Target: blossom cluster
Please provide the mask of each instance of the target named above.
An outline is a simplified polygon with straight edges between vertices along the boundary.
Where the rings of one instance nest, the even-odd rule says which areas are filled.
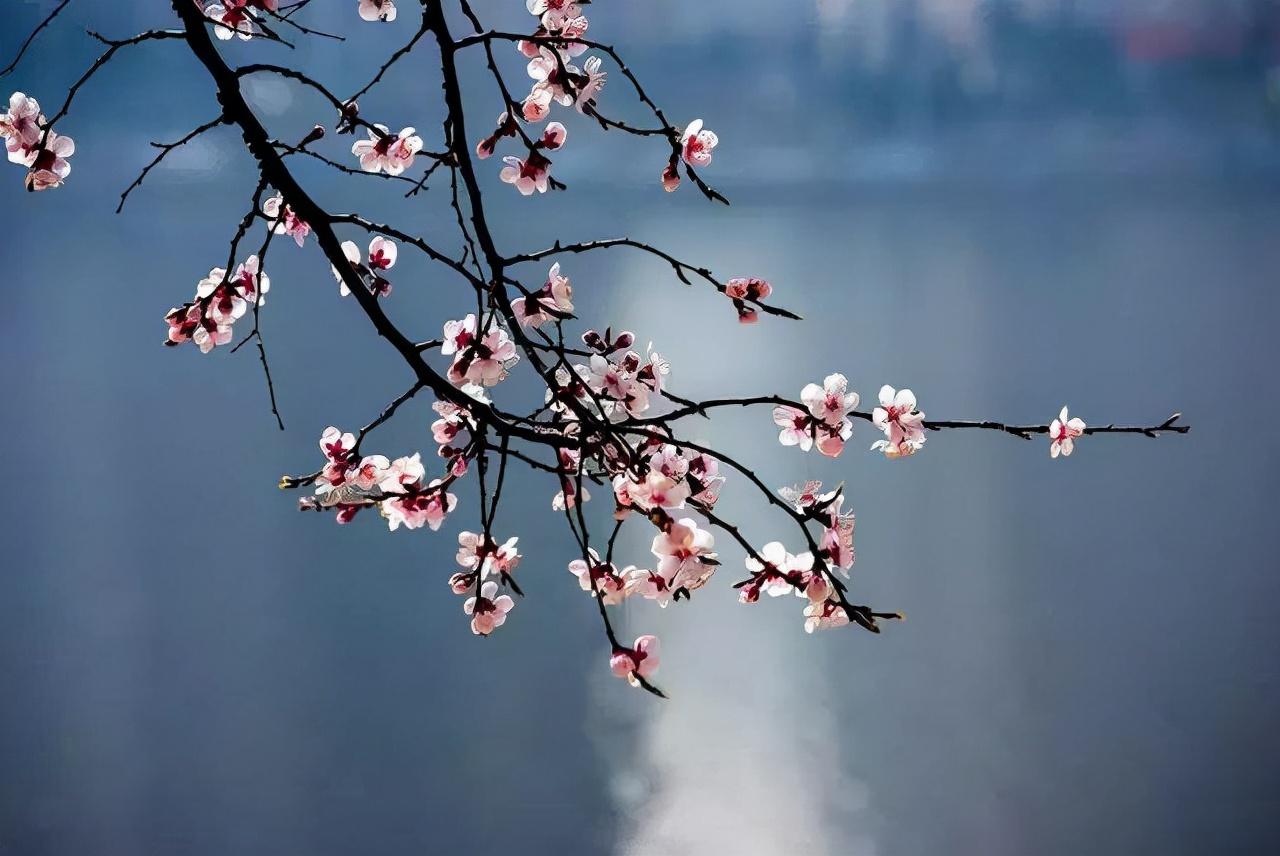
[[[428,528],[436,531],[457,505],[457,497],[447,490],[457,476],[451,474],[442,479],[427,480],[426,471],[419,453],[390,460],[382,455],[359,456],[356,436],[331,426],[321,435],[320,446],[326,462],[315,478],[315,497],[304,498],[300,504],[304,509],[333,509],[338,523],[347,524],[364,508],[376,505],[390,530]]]
[[[165,345],[176,346],[189,341],[195,344],[202,353],[208,353],[217,346],[228,344],[232,340],[234,323],[246,314],[249,307],[261,307],[265,301],[265,295],[270,288],[270,279],[260,268],[259,256],[250,255],[229,277],[225,268],[218,267],[211,269],[208,275],[198,282],[194,299],[169,311],[164,317],[169,327]]]
[[[779,493],[804,519],[817,521],[822,526],[822,533],[816,544],[817,549],[791,554],[781,542],[768,542],[761,550],[746,557],[745,565],[750,577],[738,584],[740,603],[757,603],[762,593],[772,597],[794,594],[807,602],[804,611],[806,632],[847,623],[849,619],[839,583],[832,574],[837,572],[846,579],[855,559],[853,540],[855,518],[853,513],[842,509],[844,497],[842,489],[821,493],[821,482],[811,481],[802,486],[781,489]]]
[[[488,535],[464,531],[458,535],[459,549],[456,558],[462,570],[453,574],[449,580],[450,590],[459,595],[471,594],[464,603],[464,613],[471,617],[471,630],[477,635],[486,636],[505,623],[507,615],[515,605],[513,598],[506,594],[498,595],[499,585],[506,586],[519,593],[511,574],[521,560],[517,547],[518,538],[512,537],[500,545]]]
[[[375,236],[368,245],[367,257],[363,257],[357,243],[345,240],[340,246],[351,268],[369,292],[378,297],[385,297],[392,293],[392,284],[383,274],[394,266],[398,257],[398,246],[391,240],[382,236]],[[348,297],[351,293],[341,272],[335,267],[331,266],[331,270],[338,284],[340,295]]]
[[[494,314],[480,319],[474,314],[468,314],[463,319],[445,322],[443,330],[444,336],[440,351],[443,355],[454,357],[446,375],[453,384],[460,386],[468,383],[490,388],[503,381],[519,359],[515,344]]]
[[[0,115],[0,139],[4,140],[8,161],[26,168],[25,186],[30,192],[60,187],[72,170],[68,159],[75,153],[75,144],[72,138],[56,133],[50,126],[37,101],[21,92],[14,92],[10,97],[7,111]]]

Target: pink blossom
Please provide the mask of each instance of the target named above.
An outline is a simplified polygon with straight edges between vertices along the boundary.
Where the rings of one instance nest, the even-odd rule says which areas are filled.
[[[474,571],[479,569],[484,577],[495,575],[507,575],[517,567],[521,558],[517,550],[518,537],[512,537],[501,545],[491,538],[486,538],[483,534],[464,531],[459,533],[459,550],[456,557],[459,565],[466,569]]]
[[[621,572],[626,581],[627,596],[635,595],[657,602],[660,607],[665,608],[671,602],[674,590],[670,581],[659,572],[652,570],[629,566]]]
[[[396,496],[383,501],[381,506],[383,515],[387,518],[390,531],[394,531],[402,524],[408,529],[415,529],[426,525],[433,531],[438,529],[448,514],[456,507],[457,497],[445,490],[440,480],[433,480],[426,488],[414,489],[402,496]]]
[[[515,345],[506,332],[494,319],[487,320],[487,332],[480,331],[475,314],[469,314],[462,319],[447,322],[444,326],[444,341],[441,347],[441,354],[455,356],[448,372],[450,382],[460,386],[468,382],[486,387],[495,385],[506,378],[509,370],[519,359]]]
[[[50,130],[42,148],[38,143],[33,147],[25,149],[26,156],[23,162],[29,169],[24,183],[29,191],[39,191],[60,187],[71,172],[71,167],[67,159],[76,151],[73,139]]]
[[[9,161],[25,165],[29,150],[35,147],[42,135],[42,123],[44,119],[38,102],[21,92],[15,92],[10,95],[8,111],[0,116],[0,136],[6,140]]]
[[[506,165],[500,172],[500,179],[505,183],[513,184],[522,195],[527,196],[537,193],[545,193],[549,185],[548,170],[552,163],[536,151],[530,151],[526,161],[512,155],[503,158]]]
[[[468,598],[464,604],[464,613],[472,616],[471,624],[472,632],[478,635],[487,636],[495,629],[503,625],[508,614],[514,606],[514,600],[508,595],[498,595],[498,585],[490,580],[482,585],[479,595]]]
[[[310,226],[298,217],[291,207],[285,203],[282,194],[277,194],[264,202],[263,211],[270,223],[272,229],[275,234],[286,234],[293,238],[299,247],[303,246],[306,238],[311,232]]]
[[[535,85],[529,94],[521,104],[521,115],[529,122],[540,122],[549,115],[551,102],[553,97],[552,93],[548,88]]]
[[[804,411],[789,405],[782,405],[774,408],[773,419],[775,423],[781,430],[779,434],[779,442],[785,446],[797,446],[803,451],[808,451],[813,447],[814,439],[814,424],[810,415]]]
[[[415,129],[411,127],[404,128],[395,136],[390,135],[387,126],[376,125],[369,132],[369,140],[358,140],[352,147],[352,153],[359,158],[361,169],[367,172],[383,172],[394,176],[399,175],[412,166],[417,153],[423,148],[422,139],[414,134]]]
[[[602,561],[594,549],[589,549],[588,554],[589,562],[583,559],[575,559],[568,564],[568,569],[578,580],[581,590],[594,594],[598,591],[599,596],[606,605],[614,605],[621,602],[626,596],[626,581],[619,573],[614,565]]]
[[[425,477],[425,471],[419,452],[411,456],[397,458],[388,465],[382,473],[382,478],[378,483],[378,487],[381,492],[388,494],[406,494],[410,489],[415,489]]]
[[[703,121],[695,118],[685,129],[681,137],[681,156],[685,163],[691,166],[700,167],[709,165],[712,160],[712,152],[718,144],[718,137],[713,131],[703,129]]]
[[[567,140],[567,131],[564,125],[558,122],[551,122],[546,126],[542,137],[539,142],[542,148],[551,151],[561,148]]]
[[[823,556],[830,566],[840,569],[844,576],[848,576],[847,571],[853,564],[856,557],[854,546],[855,514],[851,511],[842,513],[841,508],[844,497],[840,494],[827,507],[824,517],[824,529],[819,544]]]
[[[1065,405],[1061,410],[1058,418],[1052,421],[1049,428],[1049,434],[1051,441],[1050,452],[1052,459],[1061,456],[1069,456],[1073,453],[1075,439],[1083,435],[1087,427],[1083,420],[1069,417],[1068,409]]]
[[[634,686],[640,686],[640,679],[647,679],[659,669],[660,647],[658,638],[652,635],[642,635],[636,639],[632,648],[618,648],[611,656],[610,667],[613,674],[618,677],[625,678]]]
[[[777,541],[768,543],[759,551],[760,559],[751,556],[745,557],[745,565],[752,575],[752,582],[758,591],[762,590],[773,598],[793,592],[803,596],[803,588],[809,581],[814,565],[814,556],[809,551],[794,555],[787,552],[784,545]]]
[[[664,168],[661,175],[662,186],[665,192],[672,192],[678,189],[681,182],[679,174],[677,161],[673,158]]]
[[[527,0],[526,4],[529,13],[542,19],[543,26],[549,29],[559,20],[580,16],[580,8],[576,0]],[[550,15],[550,24],[547,20]]]
[[[219,40],[229,40],[236,36],[243,40],[251,40],[256,33],[255,19],[249,11],[246,0],[224,0],[224,3],[207,5],[204,9],[205,17],[214,23],[214,33]]]
[[[880,450],[890,459],[908,456],[919,450],[925,443],[924,414],[916,409],[916,398],[909,389],[897,390],[886,384],[879,392],[880,406],[873,410],[873,424],[885,433],[886,438],[872,445],[872,450]]]
[[[835,373],[826,377],[822,387],[812,383],[805,386],[801,393],[801,398],[816,422],[816,444],[822,454],[832,457],[838,456],[852,432],[852,422],[847,418],[847,414],[857,408],[860,398],[857,392],[847,392],[847,380],[843,374]]]
[[[364,491],[371,491],[388,477],[391,465],[387,458],[381,455],[365,456],[347,476],[349,482]]]
[[[588,113],[595,105],[599,95],[606,83],[607,73],[601,70],[602,60],[597,56],[591,56],[584,61],[581,76],[575,80],[576,90],[575,106],[579,113]]]
[[[557,262],[550,268],[546,283],[537,291],[516,299],[513,303],[513,312],[519,324],[524,327],[538,327],[552,318],[561,319],[570,317],[573,310],[572,289],[569,278],[561,275],[560,266]]]
[[[326,463],[318,480],[322,484],[337,486],[345,483],[347,471],[351,463],[352,452],[356,443],[355,436],[349,432],[345,433],[330,425],[322,434],[319,444],[326,459]]]
[[[396,19],[397,11],[393,0],[359,0],[358,12],[363,21],[373,22],[377,21],[390,22]]]
[[[671,588],[693,591],[705,584],[715,570],[717,555],[711,549],[714,545],[714,538],[708,530],[700,529],[692,518],[683,518],[671,525],[667,531],[659,533],[652,542],[651,552],[658,560],[657,572],[668,580]]]
[[[812,633],[819,629],[825,629],[843,626],[850,623],[850,619],[844,607],[836,601],[830,600],[825,600],[820,602],[810,603],[804,610],[805,619],[804,628],[806,633]]]

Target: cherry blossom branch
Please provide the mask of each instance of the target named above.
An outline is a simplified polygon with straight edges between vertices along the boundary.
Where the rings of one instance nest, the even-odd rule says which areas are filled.
[[[236,126],[256,167],[258,185],[230,243],[227,265],[198,282],[195,299],[168,313],[170,346],[192,341],[206,352],[231,341],[232,323],[252,308],[253,328],[231,351],[255,341],[277,425],[284,429],[261,329],[261,307],[270,282],[261,268],[276,234],[318,247],[341,287],[411,372],[413,383],[355,435],[331,426],[320,437],[326,464],[312,474],[282,477],[281,488],[315,487],[298,502],[304,510],[333,510],[340,524],[375,506],[392,529],[439,528],[458,500],[448,489],[475,470],[480,533],[459,533],[461,571],[449,580],[478,636],[500,627],[515,602],[498,587],[523,594],[511,573],[520,559],[514,537],[501,544],[494,534],[509,462],[554,475],[561,489],[551,503],[564,517],[581,555],[568,566],[595,603],[609,646],[612,673],[656,695],[657,639],[641,635],[630,648],[619,640],[608,608],[633,595],[666,603],[689,600],[720,565],[711,529],[743,548],[748,577],[734,586],[744,604],[757,601],[762,591],[804,598],[805,631],[853,623],[878,634],[880,621],[902,617],[849,601],[849,570],[853,563],[853,519],[842,487],[823,494],[818,483],[773,490],[748,462],[676,432],[680,419],[729,407],[770,406],[781,444],[834,457],[841,453],[857,419],[869,421],[886,437],[873,446],[890,459],[916,453],[931,430],[981,428],[1025,438],[1048,433],[1052,456],[1071,455],[1075,439],[1086,435],[1187,433],[1178,413],[1156,426],[1087,426],[1064,409],[1049,425],[926,419],[909,390],[880,389],[878,408],[862,411],[843,374],[806,385],[797,399],[778,395],[690,400],[665,388],[670,365],[650,348],[642,357],[630,331],[584,331],[580,347],[566,342],[566,324],[575,319],[570,280],[554,263],[541,284],[516,275],[521,264],[626,246],[663,261],[686,286],[699,279],[729,299],[745,324],[763,314],[798,320],[799,316],[770,302],[771,284],[749,276],[720,281],[710,270],[633,237],[556,243],[544,250],[510,255],[496,242],[477,166],[506,138],[526,156],[506,158],[498,177],[525,196],[565,187],[548,170],[569,132],[557,121],[532,134],[525,127],[547,120],[552,104],[576,108],[606,130],[666,139],[671,151],[661,184],[670,192],[680,185],[679,166],[709,200],[726,202],[694,170],[709,163],[718,138],[696,118],[682,129],[672,124],[612,47],[586,38],[579,0],[529,4],[539,23],[532,35],[486,30],[468,0],[456,2],[474,34],[454,38],[441,0],[421,0],[421,19],[410,40],[394,50],[351,98],[343,99],[305,71],[277,64],[228,65],[212,38],[264,36],[283,43],[264,17],[308,35],[332,36],[293,19],[311,0],[278,8],[273,0],[247,0],[218,6],[170,0],[183,28],[104,42],[109,49],[70,90],[62,110],[46,120],[35,100],[16,92],[0,123],[12,159],[28,167],[28,188],[41,190],[62,185],[75,144],[52,133],[78,91],[121,47],[156,38],[181,38],[212,80],[221,114],[173,143],[152,143],[160,152],[121,195],[118,209],[168,153],[221,124]],[[409,184],[414,197],[441,166],[449,171],[448,213],[437,217],[461,253],[363,213],[332,213],[317,202],[291,170],[300,155],[345,175],[372,175]],[[430,34],[439,52],[444,151],[427,151],[411,126],[396,133],[362,118],[357,103]],[[474,296],[474,313],[444,324],[442,338],[400,328],[383,309],[399,248],[415,251],[458,277]],[[359,169],[318,151],[327,129],[319,124],[296,146],[275,139],[248,103],[242,87],[255,74],[273,74],[313,90],[336,112],[336,133],[368,132],[350,147]],[[362,452],[366,437],[424,389],[435,397],[431,433],[446,472],[429,480],[420,453],[394,459]],[[721,472],[748,485],[799,529],[800,553],[777,541],[762,545],[715,509],[724,482]],[[469,136],[458,54],[480,44],[505,111],[488,137]],[[611,59],[658,124],[648,128],[606,117],[597,104],[605,79],[599,55],[571,63],[586,48]],[[653,526],[656,570],[614,566],[615,545],[627,518]],[[522,361],[542,383],[543,401],[508,413],[488,395]],[[526,101],[517,103],[497,62],[495,43],[515,43],[535,82]],[[592,546],[586,484],[603,490],[614,521],[602,558]],[[395,0],[359,0],[360,16],[369,21],[393,18]],[[236,267],[241,247],[261,221],[268,225],[258,252]],[[371,236],[368,252],[338,236],[350,228]],[[418,155],[432,161],[417,179],[409,173]],[[674,406],[656,416],[651,406],[662,397]],[[439,356],[451,359],[447,369],[432,367]]]
[[[577,254],[616,247],[628,247],[640,250],[661,259],[671,266],[677,278],[686,285],[693,285],[687,274],[692,274],[706,281],[722,294],[726,293],[727,285],[714,277],[710,269],[685,262],[650,244],[624,237],[565,244],[557,240],[553,246],[539,251],[514,255],[504,259],[509,264],[517,264],[534,261],[561,254]],[[793,320],[803,320],[801,316],[783,308],[772,306],[753,298],[743,298],[747,302],[768,314]]]
[[[652,417],[630,420],[638,424],[663,424],[693,415],[709,418],[708,410],[731,407],[748,407],[756,405],[783,406],[803,409],[808,406],[798,401],[774,395],[690,401],[666,394],[670,398],[684,404],[680,408]],[[921,423],[925,429],[936,431],[947,429],[983,429],[999,431],[1028,440],[1035,434],[1049,434],[1051,426],[1047,424],[1019,425],[990,420],[926,420]],[[1165,432],[1184,434],[1189,432],[1191,426],[1174,424],[1181,418],[1182,413],[1174,413],[1160,424],[1148,426],[1121,425],[1089,426],[1082,430],[1085,435],[1132,433],[1154,438]],[[875,418],[872,411],[849,410],[846,415],[870,422]]]

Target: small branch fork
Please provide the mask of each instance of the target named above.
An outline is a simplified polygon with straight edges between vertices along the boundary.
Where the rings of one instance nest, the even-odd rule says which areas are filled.
[[[609,417],[607,403],[592,388],[572,395],[568,387],[578,376],[570,357],[590,357],[595,352],[565,345],[564,317],[554,317],[551,329],[526,329],[518,322],[514,303],[533,294],[513,273],[521,266],[553,257],[627,247],[662,261],[683,284],[701,282],[725,295],[729,284],[705,268],[631,236],[555,244],[540,250],[513,253],[499,249],[492,231],[472,148],[481,138],[468,134],[457,54],[481,45],[503,109],[510,118],[486,143],[506,137],[536,153],[541,143],[527,131],[493,49],[495,43],[527,42],[552,49],[565,73],[557,48],[573,43],[607,55],[656,123],[644,128],[607,117],[591,102],[581,108],[604,129],[667,141],[670,169],[681,163],[682,136],[614,47],[588,39],[486,30],[468,0],[455,0],[472,33],[456,39],[450,31],[444,0],[420,0],[421,18],[411,37],[388,56],[350,98],[341,98],[313,76],[286,65],[259,62],[232,67],[210,37],[210,22],[193,0],[170,0],[181,28],[149,31],[118,41],[90,33],[108,48],[70,88],[62,108],[43,124],[46,142],[53,124],[67,116],[80,89],[123,48],[151,41],[182,41],[212,81],[220,112],[175,141],[151,143],[158,152],[120,196],[117,213],[166,156],[221,125],[237,128],[258,172],[250,205],[230,242],[227,270],[233,270],[241,246],[261,219],[264,194],[271,187],[310,228],[316,245],[348,290],[373,330],[397,352],[413,381],[357,434],[351,454],[358,456],[367,437],[423,390],[465,413],[472,440],[457,453],[463,463],[474,461],[480,490],[480,520],[487,543],[492,533],[509,460],[552,475],[572,500],[563,503],[566,522],[588,567],[594,562],[590,526],[583,505],[585,480],[607,487],[614,476],[642,479],[649,473],[648,453],[664,444],[712,458],[741,477],[770,505],[791,519],[849,621],[879,633],[878,621],[901,617],[849,602],[846,586],[808,526],[818,518],[784,501],[746,464],[710,446],[687,440],[676,430],[681,419],[726,408],[760,406],[805,408],[799,401],[772,395],[692,401],[663,390],[672,408],[658,415]],[[290,168],[304,157],[344,175],[369,175],[309,148],[327,133],[322,124],[297,146],[278,141],[268,131],[241,91],[247,77],[269,73],[315,92],[334,113],[336,133],[368,132],[376,141],[387,135],[360,115],[357,101],[372,93],[392,69],[428,42],[435,44],[445,113],[440,150],[418,153],[431,164],[419,173],[381,177],[409,185],[405,196],[416,196],[438,170],[448,170],[450,214],[433,220],[458,232],[453,252],[405,228],[358,213],[334,213],[319,204]],[[428,360],[443,341],[411,337],[393,322],[343,252],[338,229],[353,229],[398,240],[472,289],[481,337],[501,324],[548,391],[548,404],[522,416],[465,394]],[[290,47],[263,19],[307,37],[342,38],[307,26],[298,19],[312,0],[298,0],[253,18],[262,36]],[[985,429],[1025,439],[1050,432],[1049,425],[933,419],[924,423],[927,429]],[[692,498],[687,506],[730,537],[756,562],[766,564],[749,537],[707,503]],[[627,511],[666,532],[673,523],[665,510],[618,507],[602,561],[610,566]],[[283,427],[260,325],[261,289],[257,289],[251,332],[231,350],[255,341],[277,426]],[[1189,431],[1178,413],[1152,426],[1105,425],[1086,428],[1085,434],[1137,434],[1148,437]],[[591,589],[612,654],[631,651],[620,642],[599,583],[592,574]],[[34,29],[0,77],[13,71],[34,40],[71,2],[63,0]],[[795,312],[749,298],[740,298],[765,314],[798,321]],[[687,164],[686,175],[708,200],[728,203]],[[315,486],[324,469],[306,475],[282,477],[281,488]],[[274,234],[270,222],[257,255],[264,261]],[[657,696],[664,693],[635,672],[636,683]],[[357,497],[365,506],[386,498],[379,492]],[[451,468],[438,491],[463,475]],[[488,475],[496,457],[497,476],[491,493]],[[504,573],[502,582],[520,595],[514,580]],[[848,416],[872,421],[871,412],[856,411]],[[482,573],[475,574],[475,596],[480,598]]]

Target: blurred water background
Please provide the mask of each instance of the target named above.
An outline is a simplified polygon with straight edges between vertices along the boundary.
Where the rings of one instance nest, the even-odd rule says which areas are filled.
[[[514,472],[498,529],[521,537],[524,599],[500,633],[478,641],[446,587],[458,529],[476,528],[468,497],[441,532],[390,533],[373,517],[344,528],[295,510],[276,477],[313,469],[322,428],[363,424],[411,381],[335,285],[315,247],[273,246],[264,327],[288,432],[275,430],[255,354],[162,349],[163,317],[225,253],[254,181],[233,131],[213,132],[170,159],[114,217],[115,197],[152,155],[146,141],[175,139],[216,112],[210,86],[179,43],[127,52],[86,89],[60,128],[80,145],[65,189],[27,197],[15,166],[0,185],[6,303],[0,322],[7,486],[0,504],[0,854],[668,854],[862,856],[1273,853],[1280,849],[1275,492],[1275,284],[1280,252],[1280,3],[1215,0],[826,0],[592,3],[592,35],[619,48],[675,122],[702,116],[723,140],[707,176],[735,202],[729,209],[657,189],[662,153],[571,116],[569,145],[555,163],[569,193],[523,200],[482,167],[503,248],[536,249],[559,237],[641,236],[727,275],[763,275],[807,321],[739,327],[722,298],[677,284],[665,267],[627,253],[566,258],[583,324],[627,327],[671,358],[680,395],[788,392],[838,369],[869,399],[882,383],[912,387],[931,416],[1046,421],[1065,403],[1089,422],[1157,422],[1179,409],[1195,427],[1185,438],[1086,438],[1070,461],[1049,461],[1046,442],[956,431],[932,436],[921,456],[891,464],[862,449],[876,439],[865,424],[837,462],[778,448],[768,411],[729,413],[687,429],[756,462],[766,484],[843,480],[859,518],[856,599],[910,615],[878,638],[853,630],[804,636],[798,601],[736,605],[740,551],[724,543],[721,575],[692,602],[662,612],[643,602],[620,611],[626,635],[656,631],[665,642],[662,704],[609,677],[596,612],[564,569],[573,552],[543,476]],[[307,23],[348,34],[349,44],[226,45],[234,60],[300,61],[339,92],[355,91],[415,26],[408,0],[394,25],[361,25],[352,0],[316,0]],[[97,52],[83,26],[115,36],[169,23],[164,3],[73,4],[8,83],[51,108]],[[344,179],[302,163],[297,172],[333,210],[359,210],[452,242],[443,186],[409,203],[379,180]],[[361,103],[365,116],[439,140],[438,85],[427,48]],[[425,339],[470,302],[453,280],[403,254],[389,308],[408,331]],[[266,77],[253,81],[253,100],[279,137],[293,140],[330,115],[311,95]],[[722,503],[760,542],[789,536],[785,524],[732,478]],[[371,451],[431,450],[425,399],[369,440]],[[52,1],[6,3],[0,55],[8,57]],[[482,128],[500,108],[472,56],[471,126]],[[522,2],[483,0],[477,7],[494,26],[526,27]],[[612,116],[643,118],[616,73],[603,104]],[[623,562],[645,562],[649,540],[638,528],[622,541]],[[323,150],[344,161],[351,139],[335,138]]]

